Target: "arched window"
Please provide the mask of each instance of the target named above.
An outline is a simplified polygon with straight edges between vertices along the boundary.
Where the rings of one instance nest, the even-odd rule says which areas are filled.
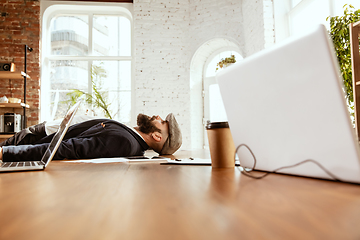
[[[132,25],[131,4],[116,4],[103,6],[91,4],[69,5],[45,3],[49,5],[43,7],[44,11],[42,15],[42,63],[41,86],[41,120],[52,120],[63,117],[66,111],[74,89],[91,94],[97,99],[102,98],[109,106],[112,118],[128,124],[131,122],[132,86]],[[101,117],[107,117],[102,108],[83,105],[82,111],[90,110],[89,115],[95,115]]]
[[[191,123],[191,145],[193,149],[207,148],[208,142],[205,127],[207,121],[210,120],[210,108],[212,113],[217,113],[215,104],[216,106],[220,102],[215,100],[219,98],[219,92],[217,89],[215,76],[216,72],[216,64],[222,59],[234,55],[237,61],[242,60],[241,50],[237,41],[233,39],[223,38],[213,38],[203,43],[195,52],[191,60],[190,67],[190,89],[191,115],[190,119]],[[223,114],[219,114],[215,116],[223,116]]]
[[[222,50],[218,51],[214,54],[209,57],[205,64],[203,78],[204,116],[204,122],[210,121],[211,122],[216,122],[227,121],[227,117],[223,103],[218,84],[216,80],[216,75],[217,71],[223,70],[216,65],[223,59],[230,57],[234,54],[236,62],[241,61],[243,58],[238,52],[234,51],[220,51]],[[207,146],[208,144],[207,138],[207,134],[205,131],[204,138],[204,145]]]

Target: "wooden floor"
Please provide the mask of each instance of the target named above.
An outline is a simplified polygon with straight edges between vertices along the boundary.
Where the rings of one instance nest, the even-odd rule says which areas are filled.
[[[360,186],[358,185],[276,174],[272,174],[265,179],[255,180],[242,175],[237,169],[213,169],[209,166],[186,166],[162,165],[158,162],[140,163],[113,163],[99,164],[53,161],[45,171],[6,173],[0,173],[0,239],[135,239],[274,239],[360,239]],[[178,152],[179,158],[189,154]]]

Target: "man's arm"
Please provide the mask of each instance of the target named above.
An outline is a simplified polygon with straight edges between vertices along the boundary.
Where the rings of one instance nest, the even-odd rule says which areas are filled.
[[[130,143],[120,137],[119,141],[108,135],[106,138],[97,137],[83,138],[73,138],[63,141],[60,145],[53,159],[53,160],[72,159],[86,159],[108,157],[120,157],[131,156],[132,147]],[[9,161],[21,161],[25,159],[29,161],[39,161],[48,147],[49,143],[42,143],[44,144],[31,145],[7,146],[2,149],[2,155],[4,162]]]
[[[145,149],[133,135],[122,125],[119,128],[119,123],[117,123],[107,120],[100,122],[93,120],[79,125],[73,130],[80,129],[80,132],[76,131],[71,135],[76,135],[74,136],[62,141],[54,157],[54,160],[67,159],[86,159],[108,157],[126,157],[130,156],[141,155]],[[8,161],[20,161],[24,159],[29,160],[39,161],[48,147],[49,143],[38,143],[34,145],[4,146],[2,150],[2,154],[3,162]],[[87,125],[87,126],[88,130],[84,130],[83,124]],[[92,126],[88,126],[91,122]],[[144,142],[147,148],[147,144]]]
[[[40,161],[46,150],[49,144],[50,143],[42,143],[44,144],[33,145],[29,145],[7,146],[3,146],[2,149],[2,160],[3,162],[22,161]]]

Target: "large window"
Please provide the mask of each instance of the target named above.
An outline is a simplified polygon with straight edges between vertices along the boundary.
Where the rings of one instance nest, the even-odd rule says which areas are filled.
[[[329,21],[325,21],[328,16],[336,16],[343,15],[343,6],[346,4],[352,4],[356,9],[360,9],[360,0],[274,0],[275,29],[275,33],[276,41],[278,42],[292,35],[298,35],[303,34],[319,24],[323,24],[329,29]]]
[[[54,120],[63,117],[69,106],[71,98],[81,92],[93,95],[94,99],[99,99],[98,95],[104,99],[112,118],[127,124],[131,124],[132,74],[132,53],[131,38],[132,22],[128,4],[105,7],[101,6],[81,5],[63,5],[55,4],[46,8],[43,17],[42,69],[41,88],[41,120]],[[106,117],[106,113],[102,108],[95,105],[83,104],[79,114],[86,113],[93,116]]]

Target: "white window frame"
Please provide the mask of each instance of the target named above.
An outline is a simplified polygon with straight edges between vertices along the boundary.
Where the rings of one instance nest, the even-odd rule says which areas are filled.
[[[134,65],[133,26],[133,16],[132,18],[133,6],[131,3],[105,3],[81,2],[45,1],[41,1],[41,24],[42,22],[41,30],[41,76],[40,121],[49,120],[50,116],[48,112],[48,106],[44,106],[44,104],[51,104],[42,102],[43,96],[48,98],[46,90],[50,87],[50,82],[46,80],[49,75],[49,64],[51,61],[62,60],[67,60],[70,58],[75,61],[86,61],[90,62],[100,60],[107,61],[105,60],[120,61],[131,61],[131,121],[132,125],[134,121],[134,86],[133,82],[134,78]],[[89,45],[89,52],[87,56],[71,56],[51,55],[51,45],[46,43],[51,43],[51,34],[50,29],[51,19],[55,16],[62,13],[71,14],[84,14],[89,16],[89,26],[92,26],[93,15],[113,15],[125,17],[130,20],[131,28],[131,56],[91,56],[92,44],[92,37],[89,38],[88,47]],[[91,74],[88,74],[88,82],[91,83]],[[92,36],[91,32],[93,28],[89,27],[89,36]],[[91,69],[91,64],[88,68]]]
[[[274,11],[275,33],[275,41],[279,42],[283,40],[292,35],[291,22],[293,17],[299,13],[307,9],[315,0],[300,0],[296,5],[292,3],[295,0],[274,0]],[[360,9],[360,1],[356,0],[323,0],[328,3],[328,16],[337,16],[343,14],[343,10],[342,6],[345,4],[349,4],[353,5],[356,9]]]
[[[316,0],[302,0],[297,4],[293,7],[293,0],[274,0],[274,10],[275,32],[275,42],[279,42],[285,39],[293,34],[291,27],[291,21],[294,16],[308,7],[311,3]],[[329,4],[329,16],[334,16],[334,4],[335,6],[334,0],[327,0]]]

